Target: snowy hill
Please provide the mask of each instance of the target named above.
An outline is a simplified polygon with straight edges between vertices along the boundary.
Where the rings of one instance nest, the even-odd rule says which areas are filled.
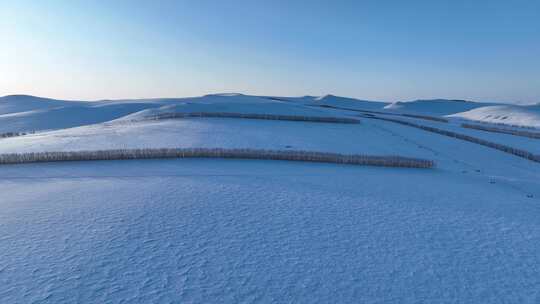
[[[326,95],[320,97],[314,98],[314,103],[318,105],[325,105],[345,108],[349,108],[361,110],[379,110],[385,107],[388,104],[384,102],[360,100],[351,98],[330,95]]]
[[[395,102],[386,106],[385,109],[413,113],[435,115],[443,116],[462,112],[481,107],[492,105],[492,104],[460,100],[433,99],[435,100],[419,100],[404,102]]]
[[[450,117],[454,117],[477,121],[494,123],[498,123],[510,125],[530,127],[540,128],[540,105],[517,106],[507,105],[500,105],[496,106],[489,106],[477,108],[472,110],[451,115]]]
[[[118,103],[114,104],[71,105],[23,112],[0,115],[0,133],[13,132],[23,132],[53,129],[62,129],[104,122],[119,118],[135,112],[150,108],[156,107],[157,105],[138,103],[131,104],[127,103]]]
[[[540,260],[540,161],[540,139],[462,127],[463,119],[488,120],[535,125],[538,106],[489,105],[462,101],[437,100],[390,104],[334,96],[312,97],[251,96],[240,94],[215,94],[198,97],[130,100],[64,101],[25,96],[0,97],[0,133],[30,131],[36,133],[0,138],[0,156],[15,154],[30,160],[34,152],[61,152],[166,148],[205,148],[313,151],[349,155],[400,156],[432,160],[437,167],[428,169],[380,167],[293,161],[204,158],[56,162],[0,165],[0,253],[0,297],[4,303],[169,303],[237,303],[241,302],[348,303],[364,302],[383,303],[451,302],[460,303],[537,303],[538,295]],[[303,121],[297,117],[326,118]],[[203,114],[235,114],[221,117]],[[178,113],[199,113],[184,117]],[[441,119],[426,119],[427,114]]]
[[[18,113],[22,112],[40,110],[44,110],[81,104],[81,102],[73,101],[68,101],[45,98],[27,95],[7,95],[9,96],[0,97],[0,115],[12,113]]]

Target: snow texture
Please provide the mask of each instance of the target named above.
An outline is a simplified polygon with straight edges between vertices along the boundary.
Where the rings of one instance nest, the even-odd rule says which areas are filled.
[[[387,121],[358,117],[359,112],[322,108],[321,105],[391,113],[390,118],[401,113],[442,116],[471,110],[469,102],[451,101],[416,102],[405,109],[332,96],[271,97],[236,94],[217,94],[204,97],[105,101],[60,101],[19,95],[0,98],[0,128],[3,132],[38,131],[34,134],[0,139],[0,154],[7,153],[173,147],[240,148],[284,150],[288,149],[340,153],[387,155],[392,154],[434,160],[438,166],[434,169],[381,168],[282,161],[195,159],[69,162],[0,166],[0,298],[2,303],[540,303],[540,164],[487,147]],[[342,124],[224,118],[197,118],[144,121],[145,117],[161,113],[202,111],[283,114],[359,118],[362,124]],[[405,117],[398,118],[420,124],[465,134],[540,154],[539,140],[462,128],[462,118],[450,117],[448,123]],[[530,110],[535,106],[511,106],[507,115]],[[474,103],[475,112],[492,106]],[[530,120],[518,119],[523,124],[532,125]]]
[[[437,171],[353,168],[333,165],[308,165],[285,162],[182,160],[178,161],[147,161],[28,165],[7,167],[1,171],[0,190],[5,193],[0,214],[1,231],[0,296],[6,303],[46,302],[51,303],[96,302],[104,303],[267,302],[324,303],[379,302],[535,303],[539,301],[540,226],[538,201],[530,200],[511,187],[491,184],[479,177]]]

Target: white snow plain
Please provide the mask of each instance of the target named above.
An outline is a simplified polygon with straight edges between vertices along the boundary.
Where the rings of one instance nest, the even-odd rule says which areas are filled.
[[[360,117],[361,125],[221,118],[198,118],[145,121],[146,116],[166,112],[203,111],[353,117],[359,112],[320,108],[324,105],[401,113],[398,109],[383,109],[386,105],[331,96],[291,98],[220,94],[198,98],[81,102],[65,102],[27,98],[20,109],[0,97],[0,107],[14,117],[13,126],[36,126],[36,134],[0,139],[0,153],[156,147],[204,147],[286,149],[372,154],[393,154],[431,159],[438,163],[435,169],[384,168],[276,161],[198,159],[75,162],[0,166],[0,300],[5,303],[539,303],[540,295],[540,164],[489,148],[394,123]],[[539,140],[461,128],[455,117],[448,124],[407,117],[401,118],[540,153]],[[427,103],[428,108],[414,113],[446,116],[449,100],[438,111],[436,102]],[[19,112],[52,113],[59,107],[74,115],[27,115]],[[0,117],[0,129],[9,131],[10,125]]]

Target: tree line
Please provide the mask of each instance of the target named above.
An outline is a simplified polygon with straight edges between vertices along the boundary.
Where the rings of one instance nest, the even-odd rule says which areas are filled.
[[[329,108],[343,110],[363,113],[372,114],[378,114],[392,116],[398,116],[415,118],[434,121],[446,123],[450,122],[447,119],[441,117],[424,115],[417,114],[399,113],[390,112],[390,111],[386,112],[367,110],[356,109],[329,105],[319,105],[316,107]]]
[[[7,138],[12,137],[23,136],[29,134],[34,134],[34,132],[7,132],[5,133],[0,133],[0,138]]]
[[[510,129],[490,126],[471,124],[469,124],[465,123],[460,125],[465,128],[473,129],[490,132],[508,134],[518,136],[531,138],[536,139],[540,139],[540,132],[534,132],[523,130]]]
[[[236,118],[251,119],[274,120],[296,121],[313,122],[334,123],[355,124],[359,124],[360,120],[352,118],[340,117],[310,116],[287,115],[267,114],[242,113],[224,112],[196,112],[186,113],[172,112],[170,113],[162,113],[150,116],[144,119],[148,120],[175,119],[182,118]]]
[[[374,166],[416,168],[433,168],[436,164],[431,160],[398,156],[381,156],[354,154],[346,154],[293,150],[238,149],[212,148],[147,148],[143,149],[128,149],[85,151],[47,152],[32,152],[22,153],[0,154],[0,164],[15,164],[45,162],[76,161],[115,160],[146,159],[183,158],[215,158],[238,159],[279,160],[313,162]]]

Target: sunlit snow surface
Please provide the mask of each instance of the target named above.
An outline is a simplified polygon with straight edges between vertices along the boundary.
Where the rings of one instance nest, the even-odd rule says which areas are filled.
[[[86,303],[287,302],[320,303],[383,302],[538,303],[540,288],[540,205],[510,187],[500,187],[469,177],[433,170],[372,168],[286,162],[214,160],[97,162],[9,166],[1,170],[0,239],[0,297],[3,303]]]
[[[396,154],[434,160],[438,166],[433,170],[380,168],[296,162],[200,159],[53,163],[0,166],[0,304],[10,303],[540,303],[540,164],[493,149],[386,121],[356,116],[360,113],[320,107],[316,105],[383,111],[392,115],[408,109],[382,109],[386,105],[332,96],[271,99],[244,95],[212,95],[199,98],[114,101],[75,103],[20,96],[0,98],[0,130],[16,132],[34,130],[36,134],[0,139],[0,153],[162,147],[201,147],[290,149],[383,155]],[[361,119],[361,124],[335,124],[222,118],[199,118],[146,121],[147,115],[170,111],[205,111],[353,117]],[[419,124],[457,132],[540,154],[540,140],[462,128],[457,117],[446,123],[399,116]],[[417,114],[463,106],[461,101],[415,102]]]

